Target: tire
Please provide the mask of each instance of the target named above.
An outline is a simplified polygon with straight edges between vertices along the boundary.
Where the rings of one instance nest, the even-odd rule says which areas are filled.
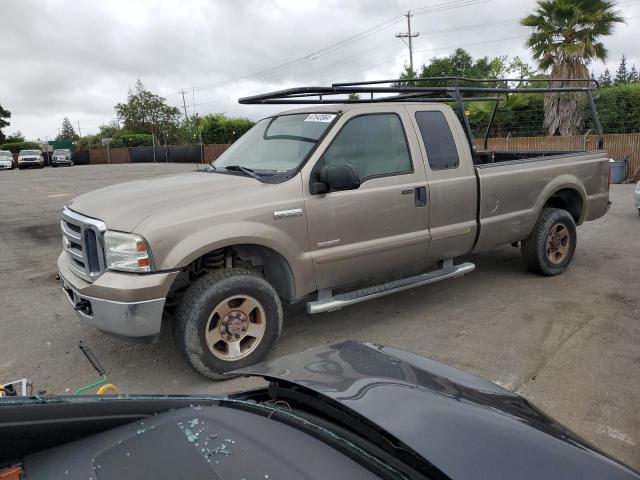
[[[544,208],[530,235],[522,242],[521,249],[522,258],[530,271],[536,273],[547,276],[554,276],[563,273],[570,263],[574,255],[577,242],[577,235],[576,226],[572,216],[565,210],[553,208]]]
[[[273,349],[280,335],[283,321],[283,314],[281,302],[275,289],[262,277],[248,270],[232,268],[212,272],[200,278],[186,291],[177,308],[174,329],[175,340],[179,350],[184,358],[197,372],[210,379],[217,380],[231,378],[223,373],[254,364],[263,360]],[[260,336],[250,336],[261,330]],[[234,335],[240,336],[238,341]]]

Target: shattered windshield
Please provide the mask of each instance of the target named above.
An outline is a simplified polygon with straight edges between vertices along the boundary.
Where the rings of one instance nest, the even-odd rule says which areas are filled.
[[[239,166],[258,172],[284,172],[296,169],[303,162],[336,117],[335,113],[306,113],[302,114],[282,115],[264,119],[259,122],[228,149],[215,161],[214,166],[219,170],[231,166]]]

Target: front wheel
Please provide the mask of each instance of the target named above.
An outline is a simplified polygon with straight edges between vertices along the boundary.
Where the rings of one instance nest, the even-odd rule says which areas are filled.
[[[572,216],[565,210],[553,208],[544,208],[530,235],[522,242],[521,251],[522,257],[530,271],[547,276],[553,276],[563,273],[572,260],[575,251],[577,240],[576,226]]]
[[[176,312],[175,339],[179,350],[190,365],[199,373],[214,380],[228,378],[224,373],[262,361],[274,347],[280,335],[283,321],[282,305],[274,288],[262,277],[248,270],[231,268],[215,271],[200,278],[189,288],[181,300]]]

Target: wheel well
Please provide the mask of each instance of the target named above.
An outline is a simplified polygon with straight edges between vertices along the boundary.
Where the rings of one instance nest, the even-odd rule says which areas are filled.
[[[583,200],[579,193],[573,189],[563,189],[556,192],[548,198],[544,206],[545,207],[550,207],[562,209],[568,211],[572,216],[576,224],[579,223],[582,215],[583,205]]]
[[[243,244],[225,247],[208,252],[193,261],[179,274],[171,288],[170,292],[174,297],[180,295],[199,277],[211,271],[231,267],[239,267],[253,270],[262,275],[274,288],[280,297],[290,301],[295,299],[295,282],[292,271],[286,259],[280,254],[274,250],[265,246],[250,244]]]

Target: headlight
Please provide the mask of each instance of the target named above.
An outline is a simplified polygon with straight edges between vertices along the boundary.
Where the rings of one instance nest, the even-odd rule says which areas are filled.
[[[105,255],[107,269],[134,272],[152,272],[151,255],[144,239],[139,235],[107,230],[104,235]]]
[[[638,184],[636,186],[636,192],[640,192],[640,182],[638,182]]]

